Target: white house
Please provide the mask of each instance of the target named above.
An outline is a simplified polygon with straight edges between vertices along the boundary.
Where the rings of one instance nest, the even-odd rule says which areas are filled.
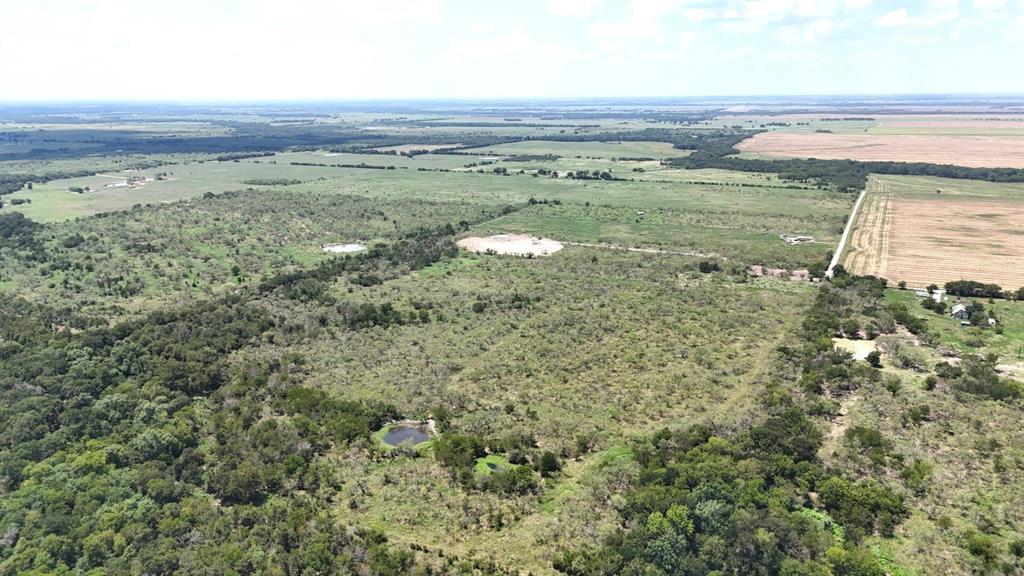
[[[970,315],[965,305],[961,304],[957,304],[953,306],[951,312],[951,316],[956,319],[965,320],[969,319]]]

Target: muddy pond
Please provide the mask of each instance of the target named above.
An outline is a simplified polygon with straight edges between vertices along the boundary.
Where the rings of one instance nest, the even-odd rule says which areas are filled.
[[[384,442],[390,446],[397,446],[407,441],[414,445],[430,440],[432,437],[426,425],[406,424],[398,424],[391,427],[383,438]]]

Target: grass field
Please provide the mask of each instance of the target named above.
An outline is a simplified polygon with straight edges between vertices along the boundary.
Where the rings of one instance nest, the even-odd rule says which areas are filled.
[[[572,545],[591,531],[611,529],[608,496],[621,471],[608,466],[622,442],[665,426],[683,426],[696,422],[737,423],[757,405],[757,390],[772,378],[773,352],[787,337],[814,288],[781,281],[741,284],[688,271],[695,259],[571,247],[544,259],[478,256],[440,265],[378,287],[349,289],[339,284],[336,293],[357,301],[378,302],[386,298],[404,309],[412,301],[430,301],[433,320],[429,324],[337,334],[327,332],[288,347],[309,359],[307,383],[350,398],[389,398],[406,417],[426,417],[440,405],[459,407],[459,414],[443,432],[461,431],[497,437],[530,433],[542,449],[569,456],[563,475],[547,484],[543,496],[503,497],[458,489],[432,460],[403,457],[381,461],[353,454],[336,471],[343,487],[338,507],[341,517],[381,529],[398,541],[457,551],[464,556],[487,555],[498,547],[500,562],[539,574],[551,574],[550,562],[560,545]],[[513,293],[531,298],[529,306],[513,305],[508,299]],[[596,451],[578,453],[579,438],[586,438]],[[475,300],[488,303],[481,313],[470,309]],[[291,321],[306,322],[297,308]]]
[[[601,158],[653,158],[658,159],[687,156],[691,151],[675,149],[670,143],[654,142],[568,142],[533,140],[465,150],[462,152],[478,153],[482,155],[493,155],[497,156],[525,154],[532,155],[544,155],[548,154],[566,157]]]
[[[1010,290],[1024,285],[1024,266],[1021,259],[1024,252],[1024,185],[987,183],[926,177],[872,176],[864,202],[857,216],[844,263],[848,269],[861,274],[870,274],[896,281],[905,281],[913,287],[962,279],[996,283]]]
[[[14,194],[9,198],[31,198],[32,204],[7,207],[3,210],[17,210],[38,221],[52,222],[104,212],[131,209],[135,204],[162,205],[200,195],[248,188],[271,189],[279,199],[292,195],[297,201],[311,193],[315,198],[352,195],[384,201],[466,202],[492,207],[524,204],[532,198],[560,201],[562,205],[540,205],[488,224],[475,232],[520,232],[579,242],[605,242],[618,245],[721,255],[742,262],[799,268],[824,257],[836,241],[853,200],[852,196],[807,189],[795,189],[769,175],[713,170],[662,170],[643,174],[653,180],[619,181],[578,180],[520,175],[501,176],[491,173],[420,171],[412,168],[461,166],[468,157],[427,154],[410,158],[378,155],[291,153],[234,162],[210,162],[163,166],[140,172],[151,177],[166,172],[166,179],[148,182],[136,189],[104,187],[124,177],[122,173],[52,181]],[[398,165],[409,167],[384,170],[291,165],[292,162]],[[812,234],[818,242],[791,247],[780,241],[779,234]],[[283,186],[258,186],[246,182],[272,178],[299,181]],[[72,186],[92,188],[81,195],[67,190]]]

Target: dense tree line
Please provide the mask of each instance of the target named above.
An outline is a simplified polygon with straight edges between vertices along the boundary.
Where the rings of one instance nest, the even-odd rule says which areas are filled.
[[[363,438],[396,413],[392,407],[344,401],[294,384],[292,375],[303,368],[301,357],[290,356],[234,368],[227,363],[231,352],[259,338],[273,324],[266,312],[237,296],[161,312],[111,327],[99,326],[74,333],[52,328],[73,322],[65,313],[19,301],[0,300],[0,562],[0,574],[100,572],[110,574],[200,574],[263,573],[318,574],[361,571],[383,574],[405,574],[414,561],[411,553],[391,551],[380,534],[339,528],[318,492],[331,476],[313,458],[331,445]]]
[[[960,280],[945,283],[944,288],[946,293],[953,296],[998,298],[1009,297],[1010,295],[1004,293],[1002,289],[999,285],[992,283],[985,283],[969,280]]]
[[[286,186],[300,184],[303,182],[297,179],[279,178],[256,178],[252,179],[243,180],[243,184],[254,186]]]
[[[45,247],[39,237],[42,226],[18,212],[0,214],[0,248],[16,255],[20,258],[30,261],[43,261],[46,257]]]
[[[413,270],[423,268],[446,257],[452,257],[459,252],[451,237],[457,230],[450,224],[434,229],[420,229],[395,242],[375,245],[363,252],[336,257],[323,261],[314,268],[275,275],[262,281],[259,286],[260,292],[269,292],[279,288],[293,286],[305,280],[330,281],[346,273],[357,273],[353,281],[365,285],[379,284],[380,278],[399,273],[403,270]],[[375,281],[370,278],[376,273],[382,274]],[[314,288],[313,284],[306,282],[305,287]],[[298,299],[310,299],[309,294]],[[469,223],[464,223],[463,228],[468,228]]]
[[[825,471],[816,456],[822,437],[807,417],[783,395],[771,399],[773,415],[747,432],[729,436],[700,425],[680,431],[664,430],[632,448],[640,468],[639,480],[627,495],[623,513],[627,527],[613,534],[598,548],[569,552],[556,561],[556,569],[573,576],[627,574],[645,575],[768,574],[830,574],[883,576],[884,571],[861,543],[869,534],[888,534],[907,513],[900,495],[872,480],[856,481]],[[820,494],[819,503],[810,496],[812,492]]]
[[[30,189],[33,183],[42,183],[54,180],[90,176],[95,172],[79,170],[80,171],[69,171],[49,172],[42,174],[0,173],[0,195],[4,195],[13,193],[27,187]]]

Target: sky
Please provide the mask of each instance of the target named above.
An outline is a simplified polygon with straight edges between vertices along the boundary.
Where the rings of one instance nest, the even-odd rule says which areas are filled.
[[[1024,0],[922,0],[910,2],[855,0],[367,0],[0,0],[0,101],[141,100],[185,101],[540,98],[962,93],[1024,94]]]

